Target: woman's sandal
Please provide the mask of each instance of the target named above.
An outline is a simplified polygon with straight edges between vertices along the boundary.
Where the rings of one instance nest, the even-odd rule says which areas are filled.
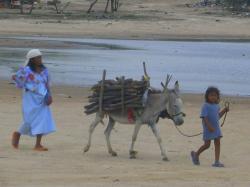
[[[191,151],[191,155],[192,161],[194,165],[200,165],[199,159],[197,157],[195,152],[193,151]]]
[[[12,138],[12,144],[13,148],[18,149],[20,137],[21,136],[20,133],[15,131],[14,133],[13,131]]]

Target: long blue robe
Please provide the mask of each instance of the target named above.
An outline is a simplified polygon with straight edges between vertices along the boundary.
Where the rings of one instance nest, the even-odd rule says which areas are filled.
[[[45,97],[49,90],[49,76],[48,72],[46,68],[40,73],[36,73],[31,70],[27,65],[26,67],[21,68],[17,71],[15,79],[16,85],[19,88],[23,89],[22,106],[23,118],[23,122],[20,126],[19,131],[22,135],[26,135],[35,136],[39,134],[46,135],[55,131],[56,129],[55,125],[49,106],[46,105],[45,101]]]

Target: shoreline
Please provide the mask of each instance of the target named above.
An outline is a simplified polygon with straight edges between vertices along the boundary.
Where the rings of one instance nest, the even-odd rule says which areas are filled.
[[[48,38],[47,42],[48,41],[53,41],[55,40],[50,40],[50,38],[61,39],[59,38],[72,39],[94,39],[121,40],[125,40],[154,41],[174,41],[179,42],[177,41],[184,42],[223,42],[242,43],[249,43],[250,41],[250,36],[248,37],[237,36],[227,37],[219,35],[215,36],[203,36],[203,37],[196,35],[184,36],[174,35],[176,36],[156,37],[151,38],[145,37],[139,37],[137,38],[129,36],[98,36],[84,35],[67,34],[63,35],[53,34],[47,34],[43,35],[39,34],[4,34],[0,33],[0,40],[7,40],[5,39],[14,40],[33,40],[31,39],[26,39],[26,37],[37,38],[35,37]],[[4,47],[4,43],[0,43],[0,47]],[[72,42],[77,44],[79,42]]]
[[[93,48],[105,45],[105,47],[114,49],[122,49],[125,47],[120,46],[121,44],[105,44],[107,43],[102,44],[102,40],[96,43],[93,40],[93,44],[87,40],[86,42],[84,41],[79,41],[75,39],[77,38],[63,38],[59,37],[51,38],[46,37],[40,38],[36,38],[32,39],[33,36],[26,37],[24,36],[10,37],[4,38],[0,36],[0,48],[8,48],[12,49],[16,48],[20,49],[20,47],[30,49],[28,48],[32,48],[59,49],[75,49],[79,50],[80,49],[84,49],[87,47],[93,47]],[[226,91],[225,96],[246,97],[246,98],[250,97],[249,93],[245,92],[242,94],[241,90],[237,90],[239,91],[233,93],[231,92],[227,92]],[[188,88],[184,88],[187,90],[183,90],[184,93],[199,94],[203,92],[198,90],[191,91],[193,90],[188,90]],[[8,77],[6,77],[6,72],[3,71],[5,70],[0,70],[1,73],[0,78],[0,80],[2,76],[5,80],[8,80]],[[71,86],[70,84],[66,84],[62,82],[56,82],[55,84],[59,86]],[[75,86],[87,87],[91,86],[89,84],[85,85],[81,85],[81,83],[77,83],[79,84],[75,84]],[[0,66],[5,67],[3,64]],[[9,66],[5,66],[9,68],[11,67]],[[117,42],[122,43],[122,41]],[[147,40],[145,41],[149,41],[151,40]]]
[[[62,94],[78,96],[81,97],[80,93],[84,94],[81,96],[86,96],[86,102],[87,100],[87,96],[91,94],[91,89],[90,91],[91,86],[83,86],[71,85],[59,84],[55,84],[53,83],[52,87],[52,91],[60,95],[61,93],[59,92],[64,92],[65,90],[65,93],[62,93]],[[229,100],[233,102],[234,104],[234,100],[237,100],[237,103],[246,103],[250,104],[250,96],[246,95],[247,96],[241,95],[234,95],[222,94],[222,101],[226,101]],[[201,102],[202,102],[204,95],[204,93],[187,92],[183,91],[182,90],[181,95],[184,98],[182,99],[192,100],[192,98],[193,96],[196,101],[198,97]],[[2,86],[2,88],[7,88],[9,89],[12,85],[13,89],[16,89],[20,91],[20,89],[16,88],[14,84],[10,80],[6,79],[4,79],[0,77],[0,91]]]
[[[67,90],[76,89],[78,91],[80,90],[89,91],[90,94],[91,85],[87,86],[76,85],[72,85],[60,83],[52,83],[52,89],[54,88],[56,90],[62,90],[66,89]],[[223,94],[222,92],[221,96],[226,98],[233,99],[249,100],[250,99],[250,95],[238,95]],[[203,97],[204,93],[200,92],[196,92],[181,90],[181,95],[185,97],[187,96],[188,97],[194,96],[197,97]],[[4,85],[2,84],[9,85],[13,85],[15,87],[11,81],[11,80],[4,77],[0,77],[0,85]]]
[[[96,38],[98,37],[88,37],[72,36],[62,35],[64,36],[55,36],[51,35],[46,36],[30,35],[29,36],[21,35],[6,36],[0,34],[0,48],[26,48],[28,49],[33,48],[56,49],[85,49],[86,46],[95,48],[103,43],[92,43],[77,41],[66,41],[72,39],[74,40],[77,39],[89,40],[87,39],[100,40],[115,40],[120,41],[124,40],[129,41],[144,41],[175,42],[198,42],[200,43],[205,42],[210,43],[208,42],[221,43],[250,43],[250,39],[227,39],[223,38],[217,39],[208,38],[210,39],[192,38],[175,38],[163,39],[157,38],[159,39],[139,38],[118,38],[112,37],[108,38],[102,37]],[[111,44],[113,45],[106,45],[106,47],[120,49],[127,49],[121,46],[117,45]],[[127,48],[132,49],[134,48]]]

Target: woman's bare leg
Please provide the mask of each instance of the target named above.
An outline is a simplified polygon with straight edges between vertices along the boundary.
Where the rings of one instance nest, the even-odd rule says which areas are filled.
[[[19,142],[21,135],[19,132],[15,131],[14,133],[13,131],[12,138],[12,144],[13,148],[18,149],[19,143]]]
[[[48,151],[48,149],[42,146],[41,143],[42,138],[42,134],[38,134],[36,140],[36,142],[34,150],[41,151]]]

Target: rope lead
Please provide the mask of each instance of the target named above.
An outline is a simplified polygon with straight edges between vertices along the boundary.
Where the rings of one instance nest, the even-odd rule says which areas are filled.
[[[196,134],[190,135],[183,133],[175,124],[175,127],[179,133],[183,136],[188,137],[195,137],[203,134],[203,132],[198,133]],[[220,126],[222,127],[224,124],[225,123],[228,111],[229,110],[226,110],[223,120],[222,124]],[[224,105],[226,106],[224,107],[229,109],[230,104],[227,100]]]

